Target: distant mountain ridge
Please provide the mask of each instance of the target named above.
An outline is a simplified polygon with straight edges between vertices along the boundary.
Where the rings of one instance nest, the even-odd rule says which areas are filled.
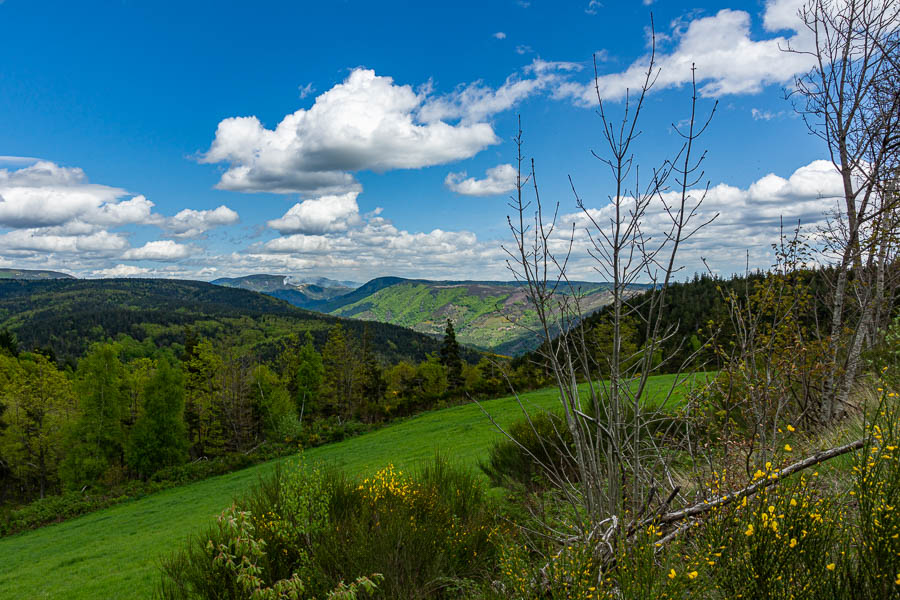
[[[500,354],[516,355],[536,348],[540,340],[530,331],[536,324],[536,315],[529,305],[523,283],[514,281],[486,281],[409,279],[398,277],[379,277],[344,293],[334,293],[337,287],[328,288],[326,293],[316,298],[307,287],[303,290],[271,280],[274,276],[251,276],[241,279],[240,286],[260,285],[265,281],[268,288],[259,291],[285,300],[296,306],[331,315],[398,325],[435,336],[443,335],[447,318],[453,320],[458,340],[462,343]],[[594,282],[571,282],[571,288],[582,294],[583,311],[587,316],[610,302],[609,284]],[[215,280],[216,285],[235,285],[234,280]],[[562,292],[569,293],[569,286]]]
[[[323,277],[298,278],[293,276],[287,275],[254,274],[235,278],[220,278],[209,282],[215,285],[248,290],[263,293],[286,301],[301,308],[308,308],[311,304],[322,301],[351,292],[358,284],[351,281],[338,281]]]
[[[6,268],[0,268],[0,279],[40,280],[57,279],[75,279],[75,276],[65,273],[46,270],[37,270]]]

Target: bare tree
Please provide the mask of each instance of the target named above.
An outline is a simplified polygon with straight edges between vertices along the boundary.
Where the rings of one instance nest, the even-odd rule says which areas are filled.
[[[825,233],[826,248],[832,252],[835,260],[835,274],[830,302],[831,318],[829,336],[831,369],[821,402],[821,421],[828,422],[844,411],[860,365],[861,352],[888,313],[883,306],[895,281],[887,279],[885,270],[894,258],[897,196],[889,182],[896,182],[898,149],[900,145],[900,88],[898,84],[898,68],[900,25],[900,4],[887,0],[810,0],[798,11],[812,42],[812,48],[788,47],[787,51],[810,56],[815,66],[796,79],[792,96],[796,111],[802,115],[811,133],[825,141],[831,160],[843,179],[843,199]]]
[[[558,232],[558,202],[552,215],[545,213],[533,159],[528,172],[523,172],[522,131],[518,136],[518,177],[509,224],[515,244],[506,249],[509,268],[522,283],[538,317],[543,344],[540,353],[554,379],[564,414],[565,431],[560,431],[554,455],[561,455],[568,466],[542,465],[576,518],[568,531],[548,530],[560,542],[579,540],[593,544],[602,562],[610,559],[618,536],[627,536],[648,511],[663,512],[681,489],[670,469],[668,452],[658,446],[660,438],[647,433],[668,420],[676,389],[689,375],[676,376],[670,388],[660,396],[650,396],[648,378],[662,366],[684,374],[688,366],[660,364],[660,347],[678,333],[676,326],[666,326],[666,293],[678,270],[677,255],[682,244],[716,216],[703,218],[699,212],[709,184],[702,184],[705,153],[696,150],[696,144],[712,118],[714,106],[707,117],[697,116],[697,84],[693,84],[689,118],[680,125],[672,125],[682,140],[673,155],[648,171],[642,171],[635,155],[635,143],[641,133],[639,124],[647,95],[659,74],[653,50],[640,89],[626,93],[621,119],[612,118],[597,86],[598,113],[602,127],[604,151],[593,153],[611,179],[606,206],[595,210],[580,193],[570,177],[575,203],[581,212],[581,226]],[[607,308],[612,327],[612,349],[606,356],[598,357],[591,353],[585,331],[580,293],[570,281],[571,261],[576,240],[585,242],[594,270],[611,284],[611,305]],[[624,319],[638,319],[645,336],[637,351],[626,352],[621,342]],[[654,233],[645,229],[649,210],[666,215],[666,225]],[[649,283],[650,294],[635,296],[635,283]],[[570,449],[563,434],[573,441]]]

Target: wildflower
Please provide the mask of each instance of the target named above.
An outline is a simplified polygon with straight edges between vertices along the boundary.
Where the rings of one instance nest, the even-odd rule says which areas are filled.
[[[674,579],[676,576],[676,572],[673,567],[668,574],[668,576],[670,579]]]
[[[797,505],[797,503],[795,499],[793,498],[791,498],[790,502],[790,506],[792,506],[793,507]]]
[[[790,432],[794,432],[795,430],[795,429],[792,425],[788,424],[787,426],[787,430]]]
[[[791,448],[790,444],[785,444],[784,449],[787,452],[791,452],[792,450],[792,446]]]
[[[797,538],[791,538],[789,545],[790,548],[792,548],[796,547],[797,543],[798,543],[796,539]]]
[[[747,529],[744,533],[748,537],[753,535],[754,531],[754,527],[752,524],[748,524]]]
[[[828,563],[830,564],[826,565],[826,569],[830,571],[834,571],[836,566],[835,563]]]
[[[696,571],[691,571],[691,572],[687,574],[688,578],[692,580],[696,578],[698,576],[698,572]]]

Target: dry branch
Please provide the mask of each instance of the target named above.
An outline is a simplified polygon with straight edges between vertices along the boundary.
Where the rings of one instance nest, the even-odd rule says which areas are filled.
[[[720,497],[712,501],[705,501],[681,510],[666,513],[654,519],[647,520],[644,524],[653,522],[665,524],[675,522],[702,514],[711,510],[751,495],[762,489],[772,486],[787,477],[795,473],[849,452],[857,450],[864,446],[867,438],[862,438],[845,445],[819,452],[802,460],[792,464],[742,489]]]

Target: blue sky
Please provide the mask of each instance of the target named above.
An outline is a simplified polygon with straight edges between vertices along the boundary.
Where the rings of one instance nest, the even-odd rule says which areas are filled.
[[[679,146],[672,125],[688,116],[690,64],[696,62],[703,109],[720,106],[703,145],[709,151],[705,172],[711,188],[703,214],[720,218],[686,247],[680,258],[686,275],[702,269],[701,255],[721,274],[743,269],[748,251],[752,266],[768,266],[780,219],[815,230],[841,189],[821,143],[809,134],[783,96],[793,77],[809,67],[807,59],[778,50],[788,41],[800,48],[809,42],[796,16],[799,0],[691,3],[641,0],[548,2],[543,0],[436,3],[173,2],[132,0],[85,2],[0,0],[0,218],[0,266],[59,269],[81,276],[163,276],[205,279],[261,272],[364,280],[383,275],[434,278],[509,279],[500,245],[511,238],[505,226],[517,116],[524,122],[526,154],[536,160],[544,199],[560,202],[562,221],[577,223],[579,243],[571,269],[579,277],[598,279],[583,248],[585,216],[577,211],[567,182],[570,175],[591,210],[603,215],[611,184],[590,150],[601,148],[591,56],[598,56],[601,92],[610,110],[620,112],[622,95],[646,63],[651,10],[657,28],[660,77],[649,98],[635,159],[648,169]],[[661,217],[650,210],[648,227]]]

